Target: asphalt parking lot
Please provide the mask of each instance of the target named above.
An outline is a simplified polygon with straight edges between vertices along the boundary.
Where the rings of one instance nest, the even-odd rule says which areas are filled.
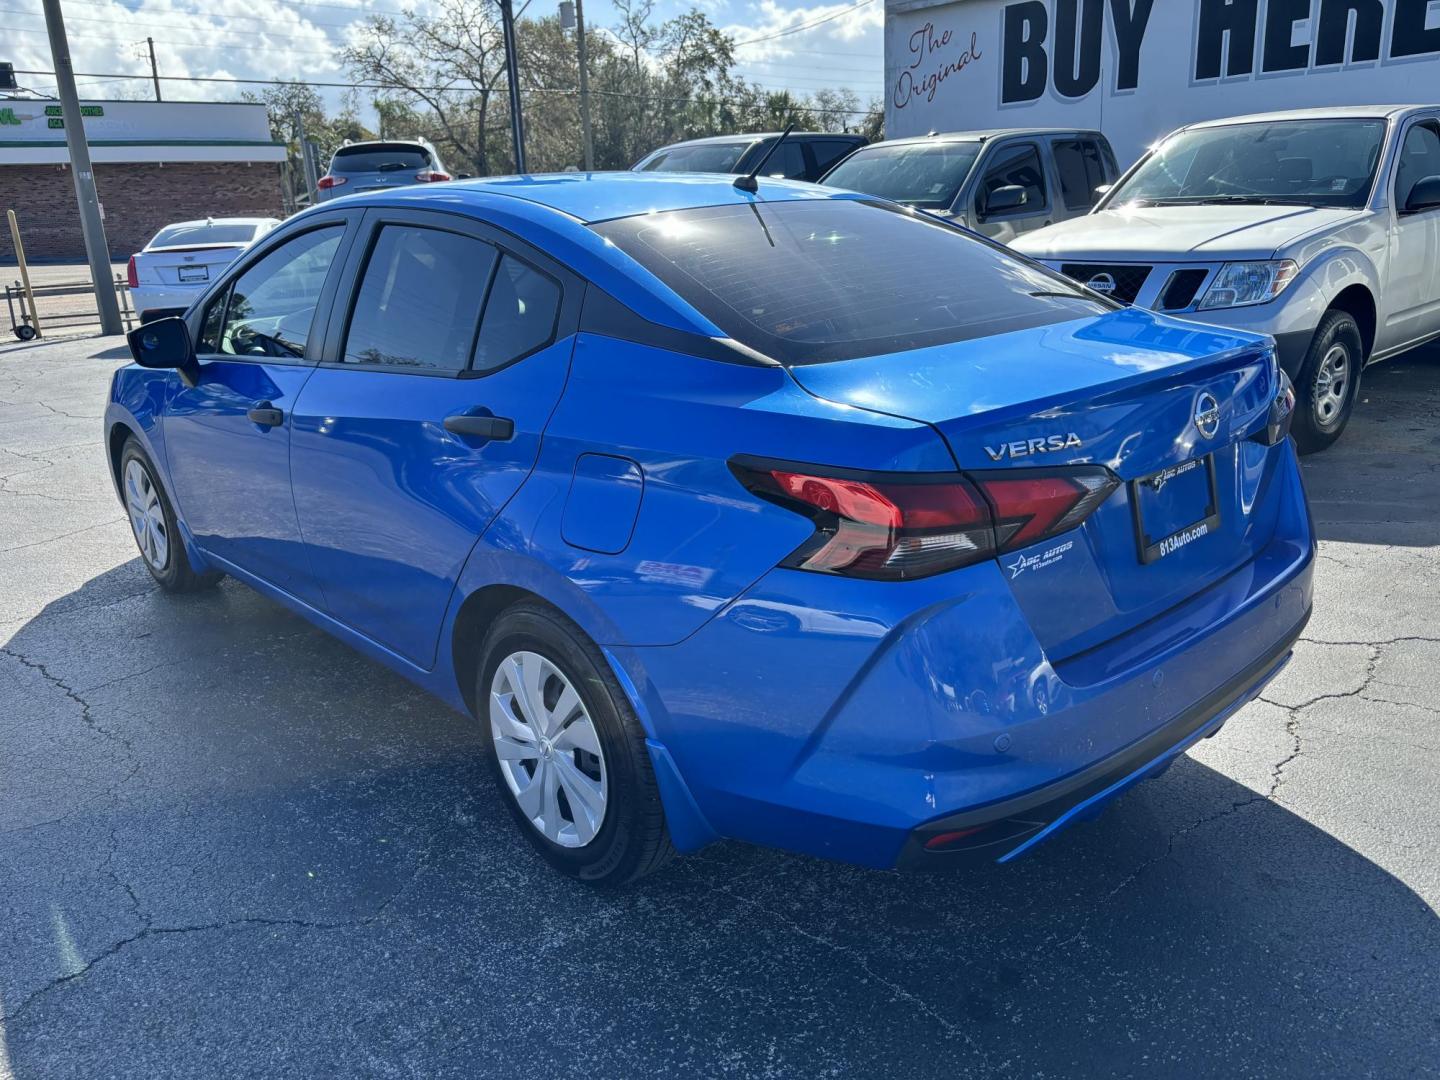
[[[894,876],[722,843],[623,893],[599,894],[554,876],[519,840],[492,784],[475,725],[241,585],[179,600],[158,594],[139,560],[103,466],[99,423],[109,372],[124,359],[119,338],[0,348],[0,1080],[47,1077],[374,1076],[947,1076],[1403,1077],[1440,1074],[1440,348],[1371,369],[1356,419],[1338,447],[1304,466],[1322,543],[1314,617],[1288,671],[1217,736],[1083,826],[1008,868],[967,876]]]

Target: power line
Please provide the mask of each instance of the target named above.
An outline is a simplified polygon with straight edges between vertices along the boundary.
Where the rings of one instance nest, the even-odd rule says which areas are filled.
[[[795,34],[829,22],[873,2],[873,0],[859,0],[859,2],[823,17],[766,35],[735,43],[737,48]]]
[[[445,93],[465,89],[454,85],[406,88],[373,83],[305,80],[257,79],[210,76],[161,76],[159,81],[216,84],[290,86],[298,82],[311,87],[404,92],[408,89],[432,93]],[[734,98],[712,98],[631,93],[623,91],[592,88],[590,92],[595,95],[641,101],[741,106],[754,103]],[[129,75],[110,73],[76,73],[77,79],[92,81],[151,80],[151,75]],[[868,109],[844,109],[828,107],[792,105],[793,111],[820,114],[864,115]],[[525,87],[523,93],[574,95],[579,91],[568,87]],[[15,74],[47,76],[53,78],[54,72],[41,69],[16,69]]]

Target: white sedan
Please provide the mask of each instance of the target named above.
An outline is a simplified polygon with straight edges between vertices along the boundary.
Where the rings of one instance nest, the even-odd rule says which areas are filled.
[[[241,252],[281,222],[273,218],[213,218],[170,224],[161,229],[142,251],[130,257],[127,272],[131,303],[143,322],[168,315],[181,314]]]

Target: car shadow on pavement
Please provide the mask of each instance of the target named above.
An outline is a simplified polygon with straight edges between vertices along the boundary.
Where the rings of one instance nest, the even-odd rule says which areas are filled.
[[[1338,442],[1329,450],[1302,459],[1303,474],[1319,538],[1354,543],[1411,546],[1434,546],[1440,523],[1440,346],[1439,342],[1370,367],[1364,373],[1352,419]]]
[[[478,727],[273,603],[231,582],[198,597],[162,596],[135,559],[52,603],[0,645],[0,769],[8,774],[0,818],[0,1058],[16,1076],[503,1075],[1035,1076],[1075,1074],[1221,1076],[1396,1075],[1439,1060],[1440,922],[1425,901],[1389,871],[1283,805],[1286,771],[1303,766],[1279,716],[1253,704],[1226,727],[1247,785],[1190,758],[1014,865],[974,873],[902,876],[721,843],[623,891],[598,892],[556,876],[523,844],[491,780]]]

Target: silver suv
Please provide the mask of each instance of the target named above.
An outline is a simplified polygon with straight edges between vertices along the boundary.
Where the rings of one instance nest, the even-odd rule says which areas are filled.
[[[1271,335],[1300,399],[1293,430],[1301,451],[1313,452],[1334,443],[1348,422],[1364,364],[1403,352],[1440,334],[1440,105],[1347,107],[1265,114],[1197,124],[1178,130],[1144,155],[1085,217],[1028,234],[1014,242],[1017,249],[1118,300],[1193,319]]]
[[[347,143],[336,151],[326,174],[318,179],[317,201],[321,202],[351,194],[418,184],[452,180],[433,145],[419,140],[399,141],[374,141]]]

